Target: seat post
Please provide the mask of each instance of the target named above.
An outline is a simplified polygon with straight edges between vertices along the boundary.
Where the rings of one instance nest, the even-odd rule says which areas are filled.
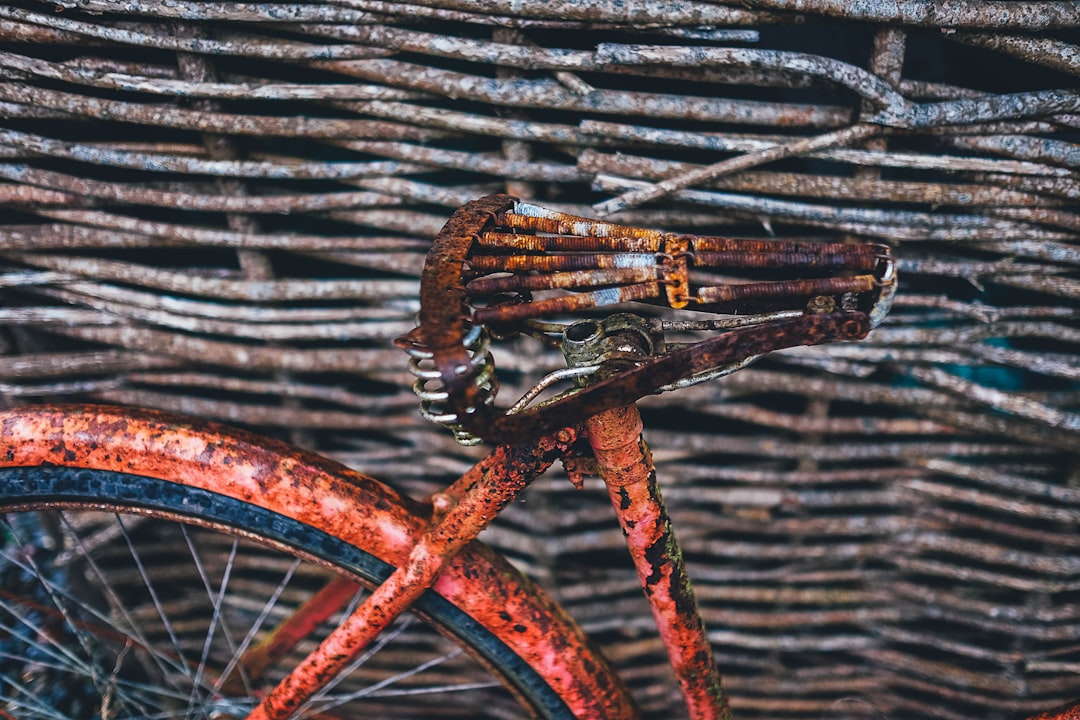
[[[636,404],[627,404],[602,411],[585,419],[583,426],[595,459],[597,472],[605,482],[639,578],[692,718],[696,720],[730,720],[731,712],[703,621],[699,613],[689,576],[660,491],[651,454],[642,434],[642,419]],[[567,329],[563,350],[570,365],[625,361],[635,352],[644,354],[648,338],[623,318],[609,338],[602,324],[592,320],[576,323]]]

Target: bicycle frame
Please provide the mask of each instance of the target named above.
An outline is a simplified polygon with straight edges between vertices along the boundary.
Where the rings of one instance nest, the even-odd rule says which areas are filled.
[[[694,720],[728,720],[732,715],[722,687],[721,679],[669,516],[663,503],[651,454],[642,435],[641,416],[635,404],[605,411],[586,420],[585,426],[599,474],[604,480],[655,621],[690,713]]]
[[[339,672],[400,615],[411,607],[425,590],[432,585],[445,565],[471,541],[538,476],[548,468],[576,440],[576,433],[568,428],[554,437],[545,437],[535,442],[512,446],[500,446],[445,490],[430,498],[434,511],[432,523],[418,539],[406,561],[321,643],[319,647],[285,677],[248,716],[248,720],[277,720],[286,718]]]
[[[176,486],[264,507],[292,521],[327,532],[350,546],[364,547],[392,568],[406,566],[410,552],[431,525],[419,502],[406,499],[377,480],[281,442],[214,424],[140,408],[87,405],[33,406],[4,413],[0,429],[4,450],[0,455],[0,468],[65,468],[139,475],[164,480]],[[589,643],[584,633],[553,601],[535,602],[537,589],[524,584],[512,567],[478,542],[448,560],[433,586],[436,594],[448,599],[482,627],[514,627],[505,639],[508,650],[530,667],[539,668],[574,716],[630,720],[637,715],[620,681],[606,663],[593,664],[589,654],[563,653],[554,658],[550,647],[581,648]],[[345,608],[356,595],[356,578],[332,580],[279,623],[264,639],[237,657],[232,675],[221,677],[221,690],[228,695],[231,680],[262,681],[264,671],[310,635],[309,629]],[[498,451],[463,477],[465,484],[486,474],[495,482],[503,477],[497,463],[525,459],[511,449],[511,457]],[[521,467],[520,477],[530,479],[543,469],[535,465]],[[0,503],[4,512],[25,510],[28,506],[10,502]],[[103,495],[94,510],[119,510]],[[234,693],[250,696],[250,685],[243,685]],[[125,631],[118,635],[120,647],[131,638]],[[331,679],[324,676],[316,685],[323,686]],[[66,507],[60,498],[54,507]],[[183,521],[183,511],[173,517]]]
[[[530,443],[499,446],[445,490],[429,498],[434,512],[432,524],[418,540],[407,560],[262,701],[247,720],[275,720],[289,716],[360,652],[431,586],[448,560],[479,535],[492,520],[559,457],[567,457],[579,431],[569,427]],[[670,520],[661,497],[651,456],[642,434],[642,420],[635,404],[614,408],[588,418],[583,425],[599,476],[604,480],[638,574],[693,720],[727,720],[732,716]],[[332,589],[310,601],[290,622],[302,626],[307,616],[327,617],[347,602],[345,594],[335,595]],[[278,645],[287,647],[287,637],[302,638],[303,633],[279,629]]]
[[[296,506],[296,512],[326,512],[323,502],[329,502],[335,515],[350,518],[349,507],[362,504],[361,483],[349,479],[331,484],[317,473],[318,460],[270,466],[264,463],[271,441],[247,437],[243,444],[208,425],[183,434],[164,417],[131,409],[94,410],[91,415],[80,415],[79,408],[36,409],[3,428],[11,439],[22,438],[2,462],[14,465],[81,464],[129,470],[164,450],[173,457],[170,473],[180,470],[201,488],[231,487],[234,494],[255,499],[300,484],[311,501]],[[709,649],[656,483],[656,472],[641,434],[641,419],[635,405],[610,409],[585,420],[582,427],[595,459],[595,470],[604,478],[658,624],[694,718],[729,716]],[[401,543],[412,546],[411,554],[400,563],[401,577],[416,582],[397,586],[404,596],[423,588],[426,577],[470,586],[474,592],[491,592],[491,588],[457,572],[452,578],[438,572],[461,546],[579,439],[577,428],[567,428],[549,437],[515,446],[500,446],[447,489],[429,499],[434,512],[432,523],[401,534]],[[250,668],[306,636],[304,622],[324,620],[345,605],[352,592],[333,582],[278,628],[268,642],[254,648],[242,661]],[[325,684],[330,678],[313,671],[279,698],[296,702],[302,693]],[[1032,720],[1076,720],[1080,705],[1041,714]],[[363,617],[385,622],[385,613],[400,611],[408,600],[386,606],[370,607]],[[363,632],[346,636],[348,651],[355,651]],[[356,527],[354,533],[363,533],[362,522],[341,520]],[[65,445],[54,441],[57,436],[76,440]]]
[[[207,424],[190,423],[180,418],[131,408],[62,406],[38,408],[9,414],[2,426],[8,445],[0,466],[94,467],[126,472],[140,466],[143,473],[180,479],[192,487],[223,491],[238,499],[283,498],[300,486],[311,500],[281,508],[289,518],[320,514],[343,528],[344,537],[358,543],[378,520],[348,511],[374,501],[373,480],[276,442]],[[667,520],[658,494],[654,494],[655,473],[640,434],[640,417],[633,406],[609,410],[584,422],[597,458],[597,470],[607,478],[613,502],[633,548],[641,546],[639,528],[666,528]],[[241,661],[250,669],[305,637],[304,622],[324,620],[345,605],[354,588],[351,582],[333,581],[275,629],[269,640],[247,652]],[[535,464],[520,468],[519,480],[527,484],[575,435],[573,431],[517,448],[498,448],[452,487],[465,491],[461,502],[468,503],[478,484],[499,484],[502,466],[529,457],[528,447],[541,451],[531,455]],[[479,608],[510,617],[539,617],[520,613],[520,597],[506,592],[499,572],[477,571],[475,549],[467,549],[438,576],[437,586],[454,585],[484,596]],[[653,596],[680,587],[677,547],[656,535],[648,547],[668,549],[667,555],[643,553],[649,564],[639,565],[646,588],[653,587]],[[393,519],[397,531],[385,537],[394,544],[387,546],[396,566],[408,565],[407,554],[425,530],[421,517]],[[584,637],[570,633],[553,642],[547,625],[533,622],[521,626],[521,634],[540,647],[578,648]],[[683,675],[687,688],[708,690],[703,700],[718,702],[695,709],[695,718],[723,705],[716,686],[687,670]],[[1030,720],[1077,720],[1080,706],[1074,705],[1040,714]],[[579,715],[616,719],[634,717],[632,706],[617,704],[608,711]],[[661,617],[661,629],[676,629],[677,614],[662,602],[653,602]],[[442,492],[431,503],[448,514],[454,498]],[[570,672],[590,673],[588,664],[571,663]],[[533,653],[528,661],[539,665],[545,659]],[[635,501],[643,493],[645,502]]]
[[[404,564],[264,699],[248,720],[284,719],[353,658],[433,583],[446,561],[482,531],[501,510],[558,457],[574,458],[572,447],[580,431],[587,439],[595,472],[604,480],[671,664],[693,720],[727,720],[731,713],[680,551],[662,499],[634,400],[658,389],[741,365],[747,359],[782,347],[864,337],[885,310],[895,288],[892,258],[883,246],[785,246],[779,256],[756,241],[666,235],[640,228],[622,228],[620,237],[609,237],[610,226],[520,203],[507,195],[494,195],[467,203],[450,217],[427,256],[422,284],[419,327],[397,343],[411,355],[421,400],[445,399],[449,410],[424,416],[447,423],[459,435],[504,443],[446,490],[431,497],[435,517]],[[857,271],[857,275],[697,288],[696,301],[706,305],[784,297],[852,295],[851,306],[838,311],[828,296],[822,310],[760,316],[761,321],[667,353],[653,353],[646,321],[632,318],[624,328],[587,320],[564,328],[563,348],[572,369],[588,366],[593,377],[573,394],[558,396],[529,411],[500,413],[491,403],[497,385],[484,343],[484,326],[658,296],[663,284],[669,306],[678,309],[690,303],[688,261],[704,266],[774,267],[786,264]],[[541,300],[468,308],[445,299],[465,293],[539,289],[550,281],[563,288],[564,282],[616,287]],[[549,245],[586,253],[578,255],[471,257],[473,244],[513,250],[524,242],[541,251]],[[568,270],[580,262],[599,268],[542,277],[514,275],[514,269]],[[496,275],[466,283],[465,265]],[[594,257],[597,250],[639,252]],[[484,233],[490,224],[509,232]],[[621,339],[608,345],[604,330]],[[439,389],[427,390],[427,381],[438,381]],[[515,234],[517,230],[537,231],[537,236]],[[651,266],[642,274],[634,269],[638,264]]]
[[[568,426],[532,441],[498,447],[446,489],[430,497],[433,519],[403,564],[264,698],[247,720],[280,720],[290,715],[341,670],[431,586],[448,560],[474,539],[537,477],[559,457],[568,462],[579,458],[573,447],[580,432],[588,442],[592,470],[604,481],[638,575],[692,719],[697,720],[730,720],[731,714],[713,654],[669,516],[663,503],[652,458],[644,439],[641,416],[634,402],[610,407],[586,418],[580,426]],[[630,355],[644,361],[648,354],[634,343],[638,331],[633,324],[612,326],[608,339],[602,322],[583,321],[566,329],[564,350],[570,367],[593,364],[602,370],[620,364],[611,362],[609,339],[615,341],[624,359]],[[321,615],[325,612],[320,601],[311,612]],[[601,371],[596,380],[605,382]]]
[[[672,667],[693,720],[729,720],[731,713],[670,518],[662,499],[635,400],[692,379],[704,380],[739,367],[752,357],[783,347],[865,337],[874,322],[873,310],[895,290],[891,257],[876,245],[850,252],[842,246],[819,252],[790,243],[780,253],[761,253],[769,262],[845,268],[859,275],[745,284],[735,291],[720,285],[698,288],[701,304],[725,306],[743,293],[753,303],[772,296],[818,299],[817,293],[851,296],[851,305],[764,310],[744,326],[708,328],[726,331],[706,340],[662,351],[662,341],[653,346],[654,327],[640,317],[617,313],[611,326],[587,319],[564,328],[564,346],[581,345],[567,355],[572,370],[589,370],[590,383],[519,413],[512,408],[502,415],[484,400],[494,398],[482,345],[484,313],[495,325],[526,310],[539,318],[563,301],[539,301],[533,309],[523,305],[486,305],[469,313],[442,298],[463,289],[462,265],[473,237],[499,212],[503,222],[534,224],[546,244],[550,223],[578,223],[570,216],[533,218],[541,209],[523,205],[526,214],[511,213],[518,201],[505,195],[470,202],[451,217],[430,253],[423,288],[420,333],[411,333],[400,343],[415,359],[432,358],[436,368],[417,368],[419,378],[437,377],[447,390],[417,392],[423,398],[446,394],[461,426],[491,430],[481,436],[498,444],[492,452],[447,488],[429,498],[432,519],[414,534],[409,552],[383,582],[265,696],[248,716],[248,720],[283,720],[303,706],[439,580],[443,571],[529,484],[559,458],[568,464],[572,481],[586,465],[604,481]],[[330,584],[239,660],[246,669],[265,667],[306,637],[309,629],[341,610],[352,595],[346,587]],[[665,285],[671,308],[684,307],[692,236],[652,236],[652,231],[632,229],[645,244],[641,256],[661,278],[646,284],[654,295]],[[720,266],[727,239],[711,238],[693,247],[702,266]],[[736,241],[733,260],[753,268],[759,265],[757,241]],[[612,305],[623,295],[608,289],[578,295]],[[584,243],[609,245],[599,227],[591,227]],[[558,653],[556,643],[545,643],[543,652]],[[480,583],[467,592],[488,592]],[[579,238],[562,238],[576,248]],[[588,282],[609,282],[603,275]]]
[[[830,316],[831,308],[815,315],[811,302],[804,317],[765,318],[754,332],[734,331],[720,341],[702,341],[698,355],[679,348],[658,359],[653,356],[648,322],[619,313],[602,322],[583,320],[562,329],[564,350],[572,370],[587,369],[592,385],[548,402],[599,398],[601,410],[568,423],[564,417],[589,403],[563,403],[562,413],[543,414],[542,431],[520,442],[501,444],[449,487],[427,498],[431,518],[420,512],[412,526],[393,536],[404,547],[388,565],[395,568],[382,583],[271,691],[247,717],[256,720],[282,720],[295,714],[432,586],[455,583],[489,613],[514,617],[499,606],[498,590],[454,563],[469,556],[468,545],[555,460],[562,458],[574,483],[587,472],[600,476],[605,486],[692,720],[730,720],[732,714],[671,521],[663,503],[651,454],[642,434],[642,419],[632,398],[671,384],[669,376],[696,375],[741,366],[741,360],[805,338],[810,344],[866,335],[873,315]],[[336,494],[313,473],[290,461],[271,467],[257,464],[269,447],[266,440],[250,439],[241,453],[229,449],[230,440],[207,428],[180,438],[170,429],[172,459],[162,477],[179,474],[194,487],[234,486],[229,490],[256,505],[285,485],[289,514],[320,513],[350,518],[366,501],[350,481]],[[168,421],[131,410],[94,411],[91,416],[60,408],[31,419],[14,417],[4,431],[33,440],[9,445],[6,461],[15,465],[79,465],[80,454],[93,466],[122,471],[140,469],[130,457],[154,458]],[[347,605],[355,595],[356,583],[338,578],[322,588],[238,660],[243,669],[257,676]],[[585,647],[581,629],[569,627],[556,643],[545,637],[546,619],[561,616],[561,608],[551,603],[536,607],[531,638],[527,662],[539,666],[568,648]],[[576,708],[576,717],[633,718],[633,702],[624,692],[613,710]],[[474,356],[467,355],[439,370],[443,378],[467,375]],[[1043,714],[1031,720],[1076,720],[1080,705]],[[453,354],[469,348],[463,334],[441,349]],[[504,415],[502,432],[514,428],[520,401]],[[61,426],[72,444],[45,442],[51,431]],[[237,678],[224,671],[220,688],[240,694],[244,691],[229,684]],[[520,304],[484,309],[490,314],[519,313]],[[465,404],[458,409],[463,419],[486,406]],[[661,375],[648,386],[640,380],[647,370]],[[595,656],[574,670],[600,666],[602,658]],[[619,383],[633,385],[630,399],[617,387]],[[839,282],[830,289],[847,294],[849,286]],[[892,283],[891,261],[881,280]],[[608,688],[623,684],[607,674]],[[560,671],[555,684],[573,675]],[[598,672],[592,688],[604,687]]]

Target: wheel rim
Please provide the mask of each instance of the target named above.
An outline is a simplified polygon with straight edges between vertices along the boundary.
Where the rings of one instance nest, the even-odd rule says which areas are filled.
[[[10,512],[1,525],[5,538],[0,564],[4,593],[0,600],[0,632],[5,637],[0,660],[0,707],[19,718],[216,718],[243,717],[258,697],[281,677],[281,669],[270,669],[261,679],[244,678],[235,659],[267,635],[288,613],[335,576],[319,558],[300,552],[301,557],[281,552],[291,533],[320,532],[248,505],[243,511],[266,514],[249,518],[248,527],[268,528],[260,543],[246,534],[221,534],[221,508],[211,509],[212,500],[189,494],[187,500],[201,505],[199,523],[173,521],[174,514],[159,509],[137,508],[137,513],[102,512],[101,503],[88,512],[86,499],[52,498],[47,511]],[[385,634],[334,687],[320,693],[299,717],[390,716],[519,716],[522,707],[458,647],[409,615]],[[370,556],[352,557],[327,536],[308,541],[365,576],[385,574],[390,568]],[[286,668],[332,627],[333,617],[279,664]],[[425,599],[425,605],[449,604],[434,595]],[[425,612],[441,613],[446,608],[426,607]],[[228,506],[238,501],[214,498]]]

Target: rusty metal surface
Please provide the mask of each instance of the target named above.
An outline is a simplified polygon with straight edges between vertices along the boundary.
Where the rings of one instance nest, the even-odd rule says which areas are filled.
[[[1080,308],[1075,3],[951,2],[552,2],[460,1],[242,4],[25,0],[0,6],[0,389],[7,404],[83,400],[149,405],[250,426],[334,456],[423,497],[459,474],[476,458],[419,417],[401,354],[389,342],[413,327],[424,255],[452,209],[477,196],[502,191],[587,217],[596,203],[702,169],[705,179],[608,218],[616,223],[698,234],[804,243],[884,242],[894,248],[903,282],[890,317],[861,343],[785,352],[719,381],[649,400],[643,410],[670,513],[677,526],[737,717],[812,720],[837,716],[1003,720],[1033,715],[1080,696],[1078,481]],[[652,718],[678,714],[658,644],[601,487],[539,482],[488,535],[559,596],[609,650]],[[553,352],[514,346],[499,362],[506,397],[562,362]],[[805,151],[798,143],[887,119],[895,123],[875,136]],[[781,159],[761,165],[762,156],[720,164],[774,147]]]
[[[1070,706],[1060,708],[1043,713],[1030,720],[1075,720],[1075,718],[1080,717],[1080,705],[1068,705]]]
[[[422,594],[434,585],[445,568],[537,477],[569,448],[553,438],[542,438],[538,441],[509,446],[499,446],[445,490],[433,496],[432,523],[415,537],[409,553],[386,579],[327,635],[316,649],[289,671],[282,680],[264,696],[248,717],[252,720],[273,720],[292,716],[325,686],[329,678],[335,678],[358,656],[373,646],[377,637],[415,604]],[[536,653],[542,666],[551,666],[571,638],[562,636]],[[478,582],[461,588],[482,602],[497,599],[492,605],[501,608],[503,599],[484,583]],[[565,431],[565,443],[572,443],[576,438],[573,432]],[[616,713],[617,700],[613,699],[604,708]],[[523,624],[521,634],[528,630]]]
[[[320,456],[246,432],[157,411],[94,405],[47,405],[0,411],[0,467],[49,466],[106,470],[168,480],[254,504],[347,541],[400,568],[410,567],[411,554],[419,544],[434,553],[446,552],[435,589],[483,625],[496,631],[527,664],[547,668],[546,676],[574,714],[630,719],[637,714],[621,683],[601,659],[558,650],[588,642],[566,614],[526,580],[516,581],[508,563],[480,543],[471,542],[452,525],[494,517],[493,496],[468,496],[471,485],[496,483],[502,474],[491,471],[504,464],[520,488],[558,455],[558,441],[549,440],[519,447],[502,447],[462,477],[460,509],[450,508],[442,525],[426,523],[432,508],[403,497],[376,480]],[[270,681],[258,717],[274,716],[264,707],[272,700],[284,705]],[[137,498],[102,498],[102,509],[136,505]],[[296,667],[311,667],[311,646],[289,657]],[[269,635],[270,649],[256,649],[248,659],[258,667],[273,649],[274,635]],[[328,646],[341,648],[342,639],[336,629],[320,639]],[[457,538],[457,555],[444,547]],[[282,626],[284,636],[295,630],[288,621]],[[420,588],[412,598],[433,584],[418,580]],[[457,708],[444,708],[452,716],[461,714]],[[299,626],[312,619],[295,618]],[[381,595],[377,588],[368,599]],[[22,509],[17,498],[13,509]]]
[[[609,409],[588,418],[584,423],[588,441],[595,458],[597,473],[605,483],[642,585],[691,717],[703,720],[731,720],[732,714],[713,655],[711,643],[699,611],[671,520],[663,501],[650,451],[642,436],[642,421],[637,406],[628,405]]]
[[[454,212],[433,242],[421,279],[421,305],[417,328],[394,342],[411,354],[424,416],[441,421],[470,442],[510,443],[551,433],[592,414],[634,402],[645,396],[691,383],[694,379],[782,348],[861,339],[888,314],[897,286],[892,249],[882,244],[839,245],[781,244],[781,249],[799,251],[776,254],[765,242],[669,233],[584,218],[540,207],[501,193],[470,201]],[[645,320],[656,329],[657,346],[613,373],[566,396],[557,396],[540,405],[503,410],[493,403],[499,384],[493,356],[472,346],[478,332],[512,336],[529,331],[531,320],[566,329],[586,311],[603,308],[610,313],[638,300],[661,305],[661,285],[669,308],[677,311],[691,306],[712,313],[741,316],[741,327],[716,326],[721,334],[700,336],[667,351],[664,323],[691,326],[674,318]],[[696,270],[721,268],[748,272],[768,268],[772,276],[792,278],[757,282],[736,278],[717,280]],[[650,270],[652,275],[606,273],[619,269]],[[507,237],[522,237],[521,250],[508,246]],[[534,296],[533,291],[560,291],[544,297]],[[553,247],[575,253],[547,253]],[[602,246],[602,253],[581,250]]]

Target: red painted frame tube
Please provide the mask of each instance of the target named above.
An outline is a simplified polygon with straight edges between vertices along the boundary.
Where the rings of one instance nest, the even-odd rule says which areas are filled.
[[[256,504],[363,548],[391,565],[400,566],[426,528],[423,508],[370,477],[313,454],[273,440],[216,424],[161,412],[125,407],[63,405],[23,407],[0,412],[0,467],[55,466],[106,470],[152,477]],[[577,716],[627,720],[639,716],[621,680],[564,610],[485,545],[476,541],[446,565],[433,587],[438,593],[496,635],[527,664],[537,670]]]
[[[1080,720],[1080,702],[1075,702],[1054,709],[1029,718],[1027,720]]]
[[[577,433],[567,428],[558,434],[558,439],[549,436],[532,443],[498,447],[443,492],[433,497],[436,515],[432,524],[418,539],[407,559],[347,618],[324,639],[320,646],[291,670],[248,716],[246,720],[285,720],[343,669],[400,615],[409,609],[426,589],[432,586],[444,566],[470,542],[539,475],[545,471],[574,441]],[[488,588],[476,587],[475,592],[486,592]]]
[[[651,455],[642,435],[642,421],[636,405],[627,405],[605,411],[586,420],[585,427],[600,476],[604,479],[656,623],[687,704],[690,716],[696,720],[730,720],[731,713],[703,622],[699,613],[680,549],[673,533],[670,519],[662,500]]]

